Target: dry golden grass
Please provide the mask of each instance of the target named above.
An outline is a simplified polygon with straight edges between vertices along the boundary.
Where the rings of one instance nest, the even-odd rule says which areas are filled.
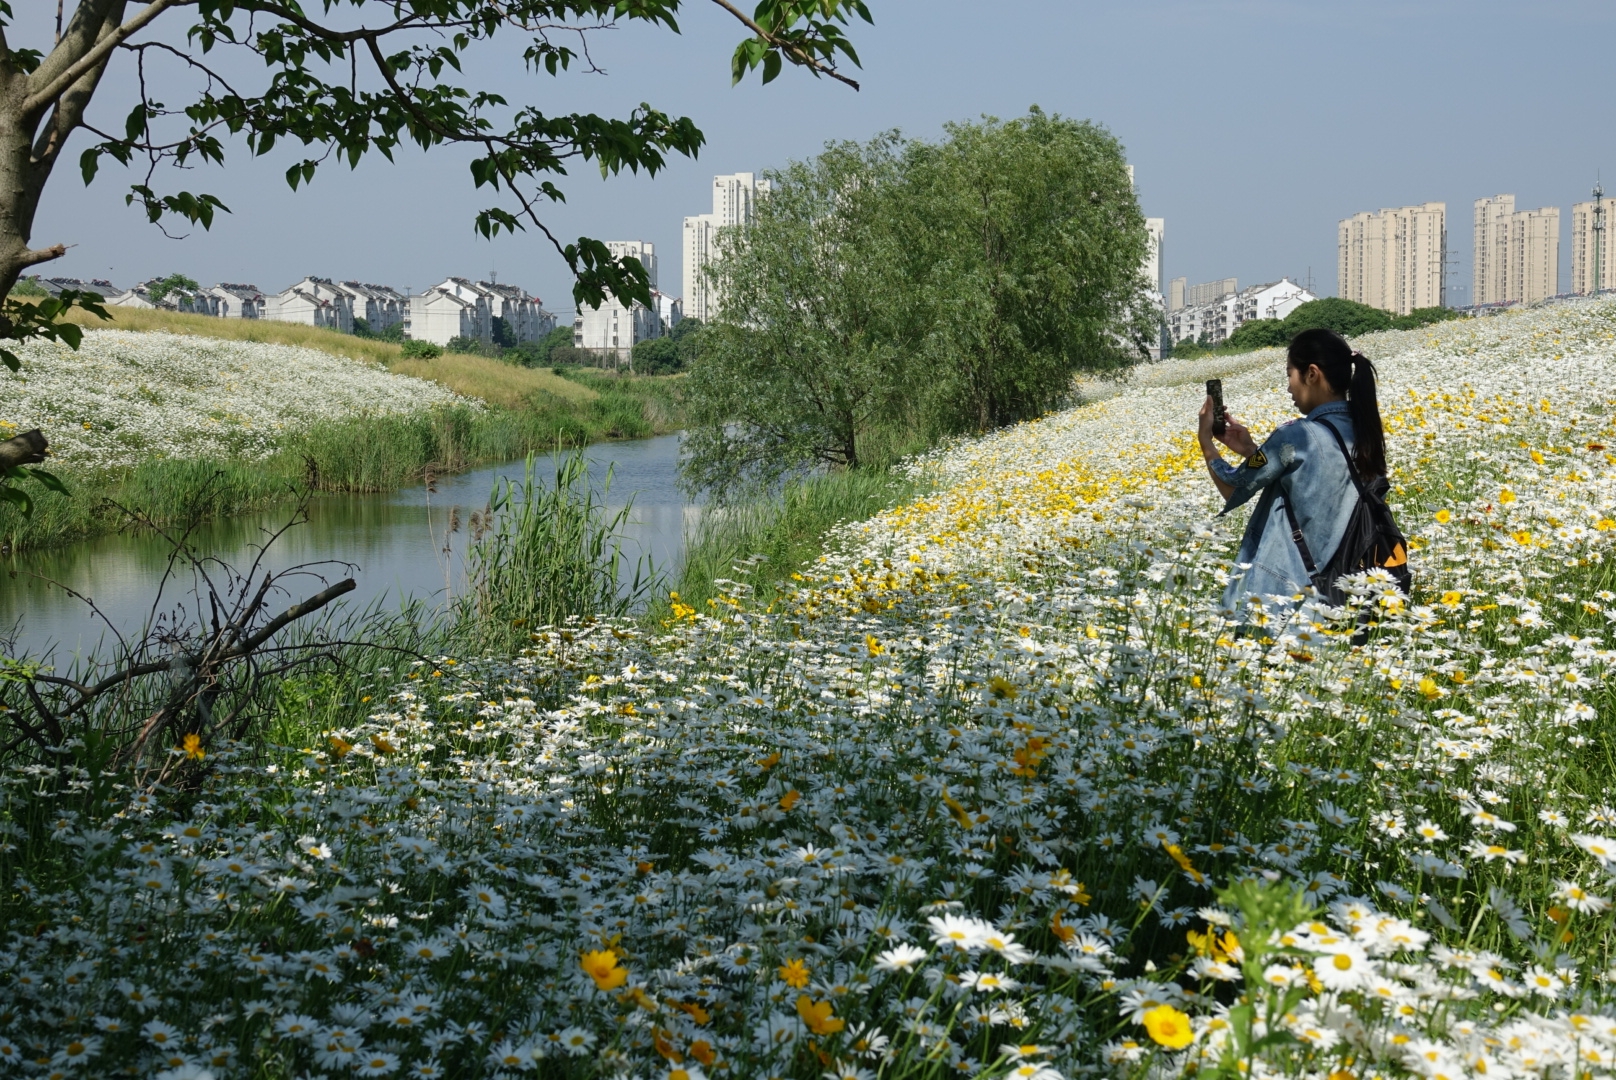
[[[92,329],[114,329],[134,331],[157,331],[219,339],[284,344],[309,348],[352,359],[381,363],[390,367],[400,358],[400,346],[394,343],[356,337],[321,328],[298,324],[255,319],[225,319],[193,314],[123,307],[107,307],[112,320],[104,321],[75,308],[69,311],[66,319]]]
[[[435,381],[465,396],[479,398],[493,404],[512,409],[521,408],[539,394],[547,394],[573,402],[583,402],[599,397],[595,390],[556,375],[547,370],[518,367],[488,357],[460,354],[445,354],[435,359],[401,358],[386,365],[394,372]]]
[[[540,391],[575,403],[597,398],[597,391],[542,370],[517,367],[477,355],[447,354],[432,360],[403,358],[399,344],[358,337],[300,324],[254,319],[223,319],[200,315],[138,308],[108,307],[109,322],[72,308],[66,318],[88,328],[170,333],[228,340],[273,343],[304,347],[351,359],[381,364],[395,372],[435,381],[463,395],[508,408],[520,408]]]

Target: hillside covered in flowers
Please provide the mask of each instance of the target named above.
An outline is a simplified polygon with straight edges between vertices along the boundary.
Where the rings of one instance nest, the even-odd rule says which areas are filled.
[[[1605,1077],[1616,1071],[1611,895],[1616,864],[1616,714],[1608,682],[1616,604],[1616,303],[1573,303],[1358,340],[1380,367],[1397,513],[1415,548],[1412,602],[1372,579],[1354,587],[1378,627],[1362,646],[1349,643],[1354,611],[1255,612],[1245,634],[1217,607],[1241,521],[1223,517],[1192,438],[1203,378],[1222,374],[1231,409],[1260,435],[1289,416],[1280,355],[1162,365],[1082,406],[914,460],[932,494],[835,533],[822,560],[770,607],[735,589],[706,612],[678,605],[666,626],[602,623],[546,629],[523,656],[418,664],[375,693],[369,722],[271,752],[214,747],[202,796],[122,787],[67,764],[80,790],[48,800],[37,771],[5,776],[1,851],[0,1070],[19,1076],[834,1077],[1173,1075],[1356,1077]]]

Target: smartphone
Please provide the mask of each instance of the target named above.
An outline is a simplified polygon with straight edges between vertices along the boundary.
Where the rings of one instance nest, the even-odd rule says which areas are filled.
[[[1221,379],[1212,379],[1206,381],[1206,392],[1213,402],[1214,411],[1212,426],[1213,435],[1221,438],[1225,432],[1227,416],[1226,409],[1223,399]]]

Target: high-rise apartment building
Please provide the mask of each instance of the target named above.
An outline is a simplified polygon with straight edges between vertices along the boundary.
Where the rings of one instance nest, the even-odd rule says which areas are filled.
[[[1531,303],[1554,296],[1559,292],[1560,212],[1558,208],[1547,207],[1536,210],[1517,212],[1513,217],[1510,232],[1509,269],[1513,298],[1524,303]]]
[[[718,311],[719,299],[705,272],[717,255],[716,239],[718,230],[749,223],[754,216],[757,199],[768,191],[768,181],[757,179],[753,172],[714,176],[713,187],[713,208],[712,213],[685,217],[683,244],[684,282],[683,315],[706,322]]]
[[[1571,291],[1580,294],[1591,294],[1616,287],[1616,278],[1611,265],[1612,247],[1609,240],[1613,206],[1602,199],[1602,192],[1596,192],[1596,201],[1573,204],[1571,218]]]
[[[1338,222],[1338,296],[1398,314],[1406,314],[1416,308],[1445,305],[1445,268],[1446,248],[1445,203],[1431,202],[1420,205],[1363,212]]]
[[[1168,284],[1166,299],[1168,312],[1180,310],[1186,306],[1187,300],[1187,277],[1178,277],[1171,280]]]
[[[655,290],[658,286],[657,260],[653,243],[642,241],[607,241],[605,245],[612,256],[619,259],[630,257],[638,258],[647,273],[650,287]]]
[[[1509,300],[1509,241],[1511,221],[1515,213],[1515,199],[1511,193],[1475,200],[1473,219],[1473,279],[1471,301],[1473,305],[1504,303]]]
[[[1146,218],[1148,248],[1144,265],[1142,269],[1153,290],[1159,295],[1163,292],[1163,281],[1161,277],[1165,221],[1161,218]]]
[[[1531,303],[1558,293],[1559,235],[1559,209],[1550,207],[1516,212],[1514,195],[1500,194],[1474,202],[1473,304]]]
[[[1237,278],[1231,277],[1189,286],[1187,292],[1187,306],[1201,306],[1213,303],[1222,298],[1239,292]]]

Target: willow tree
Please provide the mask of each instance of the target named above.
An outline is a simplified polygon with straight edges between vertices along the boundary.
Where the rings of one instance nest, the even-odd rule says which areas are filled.
[[[931,361],[924,391],[933,424],[945,431],[980,431],[1041,414],[1068,397],[1076,372],[1118,369],[1143,358],[1159,324],[1142,270],[1147,250],[1146,230],[1120,143],[1101,126],[1032,109],[1024,118],[948,124],[941,143],[911,142],[903,171],[910,194],[900,202],[909,215],[902,228],[926,254],[927,273],[916,289],[936,294],[942,315],[927,343]]]
[[[584,43],[590,33],[618,23],[646,23],[675,33],[682,0],[301,0],[80,0],[59,14],[54,41],[16,42],[12,4],[0,0],[0,333],[0,360],[15,371],[19,360],[5,343],[43,335],[78,344],[79,330],[60,319],[68,307],[93,305],[93,296],[70,292],[35,305],[10,299],[19,275],[66,253],[62,242],[35,244],[35,215],[43,194],[80,133],[92,140],[77,151],[78,172],[88,184],[108,160],[136,170],[125,196],[159,229],[172,220],[206,228],[228,207],[210,193],[164,187],[168,166],[223,165],[232,141],[256,157],[290,143],[301,151],[284,176],[293,189],[308,183],[326,163],[356,164],[373,153],[389,159],[407,142],[428,150],[452,146],[472,147],[471,180],[493,203],[476,212],[470,223],[484,237],[530,229],[544,238],[573,271],[575,301],[597,307],[609,295],[649,303],[649,279],[637,259],[615,259],[601,242],[584,236],[567,242],[546,227],[542,207],[565,197],[556,180],[578,161],[592,163],[605,175],[625,170],[658,173],[671,153],[694,157],[705,139],[693,121],[643,104],[625,117],[548,112],[539,104],[515,103],[476,85],[471,55],[492,39],[517,39],[521,61],[532,74],[552,77],[576,65],[594,71]],[[854,17],[871,20],[865,0],[761,0],[750,16],[726,0],[710,0],[743,24],[746,36],[731,56],[735,81],[756,69],[768,83],[789,63],[858,88],[837,65],[859,61],[843,30]],[[103,76],[118,61],[139,69],[133,95],[107,104],[123,123],[108,130],[87,119],[104,96]],[[200,88],[181,102],[158,102],[147,89],[164,63],[194,73]],[[35,456],[19,452],[16,463],[0,456],[0,493],[12,467]]]

